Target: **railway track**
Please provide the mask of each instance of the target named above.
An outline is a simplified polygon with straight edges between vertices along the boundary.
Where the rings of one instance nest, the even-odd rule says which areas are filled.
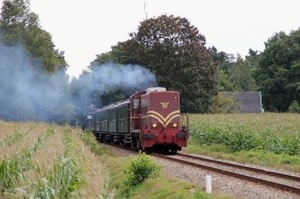
[[[292,193],[300,194],[300,176],[283,173],[273,171],[264,169],[256,168],[250,166],[234,163],[208,158],[197,156],[180,153],[176,154],[178,155],[173,155],[169,156],[158,154],[150,154],[153,156],[170,160],[176,162],[194,167],[203,169],[225,175],[257,183]]]
[[[175,162],[182,164],[187,165],[205,170],[209,172],[213,172],[243,180],[252,182],[263,185],[267,187],[271,187],[279,190],[295,194],[300,196],[300,175],[295,175],[264,169],[226,161],[201,156],[191,155],[183,153],[179,153],[176,155],[166,155],[154,153],[151,153],[151,156],[169,160]],[[107,143],[102,143],[102,144],[120,149],[126,151],[136,153],[137,151],[130,148],[125,148],[115,145]]]

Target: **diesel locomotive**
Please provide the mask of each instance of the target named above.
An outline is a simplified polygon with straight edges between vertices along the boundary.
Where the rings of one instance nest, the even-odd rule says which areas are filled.
[[[84,129],[93,132],[99,141],[113,143],[127,147],[132,147],[138,150],[149,152],[153,151],[160,152],[169,152],[175,154],[184,147],[186,147],[189,136],[188,115],[180,113],[180,95],[178,91],[167,91],[166,88],[160,87],[147,88],[145,91],[135,93],[126,100],[117,102],[101,108],[91,108],[85,112],[84,121]]]

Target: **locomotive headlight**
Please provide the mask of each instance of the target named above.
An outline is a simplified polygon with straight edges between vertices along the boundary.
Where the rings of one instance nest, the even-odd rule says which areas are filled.
[[[178,126],[177,123],[173,123],[173,127],[176,128]]]
[[[156,128],[157,126],[156,122],[155,124],[154,122],[152,125],[153,128]]]

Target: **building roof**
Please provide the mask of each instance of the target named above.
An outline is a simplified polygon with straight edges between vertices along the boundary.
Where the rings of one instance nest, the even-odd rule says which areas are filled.
[[[250,91],[248,92],[232,92],[233,94],[234,99],[235,99],[240,103],[240,107],[238,107],[239,112],[244,113],[263,113],[262,104],[261,92],[254,92]]]

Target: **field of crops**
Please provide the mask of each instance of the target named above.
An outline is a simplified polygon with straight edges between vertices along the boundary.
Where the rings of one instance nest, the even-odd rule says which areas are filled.
[[[72,129],[69,125],[61,126],[55,124],[37,123],[29,122],[25,123],[11,122],[4,122],[0,120],[0,198],[92,198],[106,199],[115,198],[144,198],[146,193],[151,189],[151,194],[150,198],[156,199],[160,199],[162,195],[166,198],[190,199],[209,198],[205,193],[197,189],[196,186],[188,182],[170,178],[170,177],[159,177],[152,175],[152,171],[158,174],[160,166],[156,167],[145,154],[141,154],[136,158],[120,157],[116,155],[106,147],[99,144],[92,133],[84,132],[79,128]]]
[[[92,134],[83,133],[80,129],[73,129],[69,126],[59,126],[55,124],[6,122],[0,121],[0,198],[111,198],[116,192],[112,187],[117,187],[121,190],[122,179],[121,175],[122,165],[116,174],[110,173],[114,177],[109,176],[103,167],[103,158],[107,155],[99,156],[94,154],[103,154],[103,148],[100,149]],[[280,156],[285,158],[281,161],[285,164],[293,165],[294,171],[299,172],[300,154],[300,114],[277,114],[266,113],[262,114],[220,114],[208,115],[202,114],[190,115],[190,135],[189,144],[200,147],[219,145],[229,148],[235,155],[245,152],[258,151],[263,153],[263,157],[273,165],[278,163],[272,161]],[[272,160],[264,154],[269,152],[277,155]],[[108,180],[116,185],[110,186]]]
[[[192,143],[199,146],[204,145],[223,145],[229,148],[234,152],[254,150],[273,152],[277,154],[284,154],[298,156],[300,155],[300,114],[288,114],[265,113],[261,114],[218,114],[208,115],[204,114],[190,115],[190,127],[191,129],[190,134]]]
[[[89,139],[86,134],[74,131],[68,126],[58,126],[54,124],[45,124],[5,122],[0,121],[0,127],[1,131],[0,136],[0,198],[93,198],[106,197],[111,193],[106,193],[104,181],[105,177],[102,172],[101,163],[98,157],[92,153],[93,143],[88,143]],[[87,141],[87,145],[83,144]]]

